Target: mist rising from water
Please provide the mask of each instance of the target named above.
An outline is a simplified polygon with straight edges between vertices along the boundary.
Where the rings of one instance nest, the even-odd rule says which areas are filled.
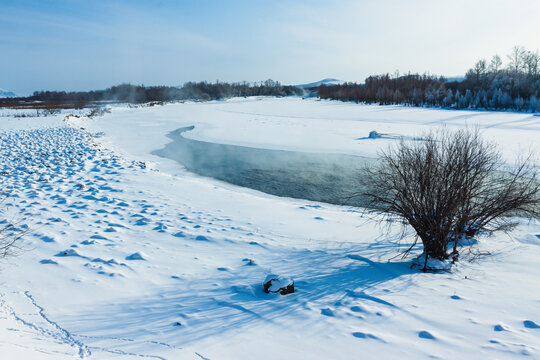
[[[374,160],[357,156],[338,154],[322,154],[291,151],[260,149],[242,146],[219,144],[183,138],[182,133],[195,129],[192,126],[175,130],[167,135],[173,140],[162,149],[152,152],[156,155],[172,159],[178,162],[191,172],[279,196],[296,198],[342,205],[360,206],[364,204],[361,198],[352,196],[360,190],[360,181],[365,165],[369,162]]]

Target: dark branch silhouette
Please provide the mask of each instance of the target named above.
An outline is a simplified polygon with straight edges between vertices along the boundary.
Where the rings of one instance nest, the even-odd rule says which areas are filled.
[[[540,216],[540,184],[537,170],[529,156],[516,166],[507,168],[495,146],[482,140],[478,131],[462,130],[451,132],[443,130],[436,133],[429,133],[424,136],[424,141],[403,141],[382,154],[379,163],[366,169],[368,175],[363,177],[364,191],[358,195],[367,198],[369,211],[377,215],[382,211],[385,219],[397,217],[413,228],[424,247],[425,262],[430,258],[440,260],[457,259],[459,242],[466,238],[496,231],[507,231],[516,226],[515,215],[535,217]],[[427,270],[426,262],[423,270]]]

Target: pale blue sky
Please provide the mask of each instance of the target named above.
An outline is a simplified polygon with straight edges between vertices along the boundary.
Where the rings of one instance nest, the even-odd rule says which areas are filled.
[[[449,76],[463,74],[477,59],[498,53],[503,57],[517,44],[535,50],[540,48],[540,0],[489,1],[479,0],[390,0],[368,1],[335,0],[287,1],[283,0],[177,1],[52,0],[48,1],[0,0],[0,87],[24,94],[43,89],[58,90],[77,90],[98,89],[124,82],[149,85],[178,85],[190,80],[253,81],[271,78],[289,84],[309,82],[328,77],[351,81],[362,81],[370,74],[399,71],[427,72]]]

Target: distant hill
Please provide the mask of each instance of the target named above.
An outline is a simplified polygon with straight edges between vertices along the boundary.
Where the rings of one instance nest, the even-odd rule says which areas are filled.
[[[7,90],[1,89],[0,90],[0,98],[4,98],[17,97],[17,95],[13,92]]]
[[[455,76],[453,77],[446,77],[446,82],[462,82],[466,79],[465,78],[464,76]]]
[[[295,87],[303,89],[315,88],[323,84],[329,86],[336,85],[344,83],[344,81],[332,78],[328,78],[316,82],[304,84],[295,85]]]

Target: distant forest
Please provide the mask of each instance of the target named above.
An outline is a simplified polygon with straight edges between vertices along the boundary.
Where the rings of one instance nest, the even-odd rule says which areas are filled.
[[[392,74],[375,75],[367,78],[364,84],[348,83],[337,85],[321,85],[310,90],[321,98],[362,103],[377,103],[383,105],[400,104],[414,106],[437,107],[460,109],[506,110],[526,112],[540,112],[540,56],[538,52],[529,51],[517,45],[507,57],[506,64],[499,55],[494,55],[490,61],[483,59],[476,62],[472,68],[468,70],[463,81],[449,81],[443,77],[407,73],[406,75]],[[305,90],[295,86],[283,85],[270,79],[259,83],[189,82],[180,87],[162,86],[150,86],[125,84],[114,86],[104,90],[76,92],[54,91],[37,91],[28,97],[0,99],[0,107],[54,108],[59,107],[81,107],[102,102],[118,102],[137,103],[162,102],[180,100],[216,100],[236,97],[305,95]]]
[[[317,90],[319,98],[367,103],[396,104],[464,109],[509,110],[527,112],[540,112],[540,56],[538,52],[529,51],[517,45],[507,57],[508,62],[505,67],[500,56],[496,54],[489,62],[484,59],[480,60],[467,72],[464,80],[448,82],[445,78],[430,75],[408,74],[403,76],[386,74],[367,77],[364,84],[349,83],[331,86],[320,85]]]
[[[135,103],[158,102],[178,100],[216,100],[234,97],[259,96],[276,96],[299,95],[303,94],[303,90],[290,86],[284,86],[277,82],[270,79],[256,84],[242,83],[230,83],[218,82],[214,83],[202,82],[188,82],[181,87],[159,86],[151,86],[124,84],[116,86],[103,90],[80,92],[50,91],[35,91],[32,96],[21,98],[2,99],[9,103],[24,101],[30,102],[37,101],[51,103],[92,103],[106,101],[126,102]]]

